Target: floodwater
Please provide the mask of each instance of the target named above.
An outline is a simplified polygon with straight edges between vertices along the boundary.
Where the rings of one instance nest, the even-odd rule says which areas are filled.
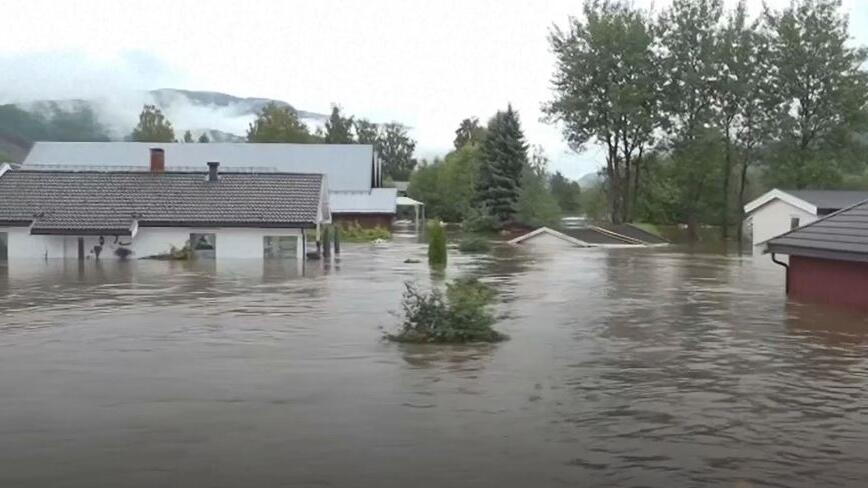
[[[438,283],[444,278],[427,270],[423,246],[405,237],[385,246],[347,245],[337,262],[309,264],[301,277],[294,264],[74,263],[10,263],[0,274],[0,487],[553,487],[557,486],[680,487],[694,486],[753,487],[865,486],[868,481],[868,320],[791,302],[783,298],[781,270],[744,259],[672,249],[582,250],[542,256],[501,247],[490,255],[462,256],[455,250],[445,278],[476,274],[499,290],[499,327],[512,340],[493,346],[407,346],[381,342],[382,328],[393,328],[403,282]],[[422,259],[422,264],[404,264],[407,257]]]

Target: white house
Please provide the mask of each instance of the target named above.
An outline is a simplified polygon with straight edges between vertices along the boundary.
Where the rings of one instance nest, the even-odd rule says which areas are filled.
[[[808,190],[787,190],[773,189],[745,205],[744,210],[747,217],[745,223],[752,240],[753,255],[760,255],[763,251],[762,243],[796,228],[812,222],[821,217],[868,199],[868,192],[858,191]]]
[[[70,169],[99,166],[107,169],[140,171],[148,168],[152,158],[152,148],[161,150],[166,171],[184,171],[197,170],[205,161],[220,161],[223,171],[270,171],[324,174],[328,179],[332,214],[336,221],[355,221],[371,225],[390,225],[396,213],[396,188],[382,188],[383,179],[381,164],[372,145],[354,144],[220,143],[151,143],[129,142],[36,142],[22,164],[23,168],[38,169]]]
[[[126,259],[154,257],[189,245],[195,255],[217,259],[282,257],[302,260],[305,254],[305,234],[330,221],[327,178],[319,174],[260,172],[232,173],[219,171],[219,163],[210,163],[198,171],[164,172],[160,166],[142,171],[44,170],[12,169],[7,165],[0,166],[0,235],[2,259],[14,260],[27,258]]]

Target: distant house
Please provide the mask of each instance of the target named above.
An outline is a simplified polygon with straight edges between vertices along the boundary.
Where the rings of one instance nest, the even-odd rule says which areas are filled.
[[[329,220],[327,178],[320,174],[282,173],[222,173],[218,163],[209,163],[208,170],[203,163],[199,171],[165,172],[159,164],[143,171],[12,170],[7,164],[0,167],[0,239],[4,255],[0,259],[50,258],[105,259],[154,257],[187,246],[196,255],[220,259],[282,257],[301,260],[305,254],[305,235]]]
[[[196,170],[204,161],[219,161],[225,171],[256,171],[324,174],[328,178],[331,211],[335,221],[357,221],[366,225],[390,225],[396,213],[397,189],[384,187],[380,161],[372,145],[352,144],[209,143],[68,142],[36,142],[21,166],[26,169],[72,169],[97,166],[115,171],[126,170],[140,171],[149,167],[151,147],[164,150],[166,171]]]
[[[799,300],[846,306],[868,311],[868,200],[867,200],[762,243],[763,250],[771,254],[775,262],[786,266],[786,287],[788,295]],[[783,263],[778,259],[778,255],[789,255],[789,264]]]
[[[787,190],[773,189],[745,205],[746,222],[752,241],[753,255],[760,255],[763,251],[762,243],[791,230],[812,222],[821,217],[850,206],[868,198],[868,192],[856,191],[802,190]]]

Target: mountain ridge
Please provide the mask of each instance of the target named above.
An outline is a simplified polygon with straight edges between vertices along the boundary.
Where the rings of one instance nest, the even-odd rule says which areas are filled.
[[[315,112],[298,109],[286,101],[260,97],[241,97],[221,92],[170,88],[159,89],[88,99],[75,98],[54,100],[50,99],[11,103],[0,105],[0,160],[6,159],[16,162],[22,161],[35,141],[74,141],[93,142],[125,139],[136,124],[143,104],[157,105],[173,124],[176,139],[181,140],[185,131],[189,130],[196,140],[204,132],[212,142],[236,142],[244,140],[247,126],[264,106],[271,103],[292,108],[307,125],[318,126],[329,116]]]

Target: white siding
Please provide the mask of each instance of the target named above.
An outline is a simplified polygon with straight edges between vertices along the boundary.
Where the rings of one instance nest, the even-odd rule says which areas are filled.
[[[760,244],[772,238],[789,231],[792,218],[800,218],[800,227],[816,220],[817,216],[783,201],[776,199],[754,211],[751,215],[753,252],[754,256],[762,254],[764,248]]]
[[[134,238],[119,236],[104,236],[100,259],[117,259],[116,250],[121,247],[126,247],[132,251],[131,259],[142,258],[167,253],[172,247],[183,248],[192,233],[214,233],[216,237],[216,259],[264,259],[264,236],[301,236],[300,229],[226,228],[159,228],[141,227]],[[75,259],[78,255],[78,236],[53,236],[31,235],[27,227],[0,228],[0,232],[8,232],[8,259],[12,261],[18,259]],[[94,258],[94,247],[99,244],[99,236],[85,236],[84,241],[84,248],[87,258]],[[303,258],[300,243],[298,259]]]

